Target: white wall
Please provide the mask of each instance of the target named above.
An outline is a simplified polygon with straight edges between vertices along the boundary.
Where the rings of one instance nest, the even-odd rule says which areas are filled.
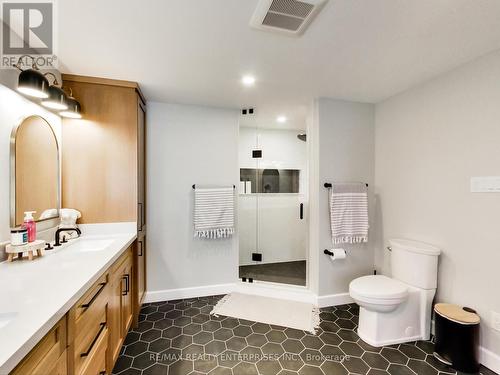
[[[379,230],[383,239],[377,247],[377,265],[389,272],[389,258],[383,247],[389,238],[398,237],[415,239],[438,245],[443,251],[440,259],[437,301],[455,303],[477,308],[482,320],[481,345],[500,356],[500,332],[492,330],[491,310],[500,312],[500,300],[498,288],[500,284],[500,193],[471,193],[469,188],[471,176],[500,176],[500,51],[466,65],[447,74],[377,105],[376,110],[376,189],[380,222]]]
[[[53,129],[58,141],[61,146],[61,118],[53,113],[48,111],[14,91],[0,84],[0,243],[10,240],[10,145],[11,133],[14,127],[18,125],[25,117],[32,115],[38,115],[46,119]],[[0,259],[3,259],[3,251],[0,250]]]
[[[261,194],[257,197],[249,194],[240,195],[239,200],[239,264],[243,265],[306,260],[307,240],[307,214],[302,221],[299,217],[299,206],[302,202],[307,212],[307,144],[297,138],[298,130],[274,129],[260,129],[241,127],[239,135],[239,162],[240,168],[251,168],[296,169],[300,170],[300,194]],[[252,151],[257,148],[263,149],[263,159],[252,159]],[[252,262],[251,254],[258,251],[263,254],[263,262]],[[256,219],[257,211],[259,215],[258,228]],[[259,242],[257,247],[257,229]]]
[[[161,299],[170,297],[169,290],[203,287],[220,284],[233,283],[237,281],[238,258],[237,239],[206,240],[193,238],[193,184],[204,185],[229,185],[238,184],[239,174],[237,157],[238,151],[238,111],[195,106],[156,103],[148,102],[147,121],[147,183],[148,203],[147,207],[148,233],[147,279],[149,298]]]
[[[298,130],[260,129],[241,127],[239,137],[239,162],[240,168],[256,168],[256,159],[252,158],[252,150],[259,148],[263,150],[263,158],[258,160],[259,168],[290,169],[296,169],[305,170],[307,166],[307,148],[306,143],[298,139],[297,135],[302,132]]]
[[[314,102],[308,134],[311,145],[311,171],[310,190],[311,210],[310,243],[311,261],[318,264],[311,264],[309,269],[312,277],[317,277],[317,281],[311,281],[311,286],[318,295],[321,306],[348,300],[348,285],[354,278],[373,273],[374,256],[372,232],[370,235],[368,244],[358,245],[345,245],[348,255],[345,260],[333,262],[323,253],[323,249],[331,249],[332,245],[329,214],[329,201],[328,190],[323,187],[324,182],[364,182],[369,184],[371,192],[374,179],[374,105],[321,98]],[[373,198],[369,195],[370,222],[373,223]]]

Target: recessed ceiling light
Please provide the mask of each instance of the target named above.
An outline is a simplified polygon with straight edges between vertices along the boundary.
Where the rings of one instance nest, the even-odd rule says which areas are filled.
[[[286,116],[280,115],[282,116],[278,116],[276,120],[279,123],[285,123],[287,120]]]
[[[242,77],[242,83],[246,86],[251,86],[255,84],[255,77],[254,77],[250,75],[246,75]]]

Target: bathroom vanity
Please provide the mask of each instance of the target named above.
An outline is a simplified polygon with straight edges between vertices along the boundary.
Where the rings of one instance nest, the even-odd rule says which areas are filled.
[[[26,261],[0,264],[0,272],[3,282],[11,287],[0,290],[2,309],[0,316],[0,374],[110,374],[126,335],[133,323],[138,299],[134,279],[133,254],[137,243],[134,223],[121,223],[83,226],[83,235],[58,249],[47,251],[45,256],[32,262]]]
[[[85,375],[111,374],[128,330],[138,322],[138,316],[146,291],[145,134],[145,102],[137,83],[63,74],[64,87],[80,97],[83,119],[65,119],[56,125],[38,115],[28,116],[13,128],[11,142],[11,228],[21,225],[23,211],[37,211],[36,223],[41,239],[57,245],[68,229],[54,240],[54,233],[60,222],[60,207],[75,208],[81,212],[81,237],[76,229],[68,241],[62,239],[62,246],[52,248],[49,244],[42,257],[15,259],[11,262],[0,263],[0,276],[3,286],[0,291],[0,374]]]

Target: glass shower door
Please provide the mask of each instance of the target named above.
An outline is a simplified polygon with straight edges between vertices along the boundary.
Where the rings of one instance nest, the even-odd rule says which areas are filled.
[[[295,131],[272,129],[242,128],[240,134],[240,153],[240,179],[251,186],[250,197],[247,189],[240,198],[240,277],[248,279],[298,285],[305,285],[306,281],[307,196],[306,143],[297,137],[299,132]]]

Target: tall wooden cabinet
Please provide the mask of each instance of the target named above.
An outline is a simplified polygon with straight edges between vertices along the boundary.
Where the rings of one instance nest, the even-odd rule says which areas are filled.
[[[138,146],[137,162],[138,164],[138,197],[138,222],[138,237],[137,244],[135,251],[136,266],[134,270],[136,284],[135,285],[137,291],[134,295],[137,299],[133,306],[139,307],[143,301],[146,289],[146,230],[147,226],[146,217],[146,108],[141,98],[138,98],[137,112]],[[135,317],[138,318],[138,311],[136,311]]]
[[[136,82],[63,74],[62,78],[65,91],[72,92],[81,104],[83,119],[64,119],[62,129],[62,207],[74,208],[82,211],[81,223],[137,222],[137,239],[132,248],[131,261],[120,272],[129,277],[111,281],[111,286],[114,293],[110,307],[112,312],[119,308],[121,312],[120,323],[111,315],[110,325],[121,324],[124,336],[131,324],[137,324],[139,312],[146,290],[146,102]],[[124,337],[115,338],[111,330],[110,351],[116,350],[111,357],[115,360]],[[126,285],[128,292],[124,294],[123,289]]]
[[[67,93],[71,91],[81,104],[83,119],[64,119],[62,129],[62,198],[64,207],[76,208],[82,212],[81,223],[137,222],[139,231],[145,228],[145,136],[145,102],[137,83],[132,82],[62,74],[63,86]]]
[[[146,167],[146,108],[141,98],[139,96],[137,106],[137,145],[138,149],[137,158],[137,167],[138,179],[137,192],[138,210],[137,214],[138,218],[138,225],[137,229],[140,237],[141,236],[145,235],[146,231]]]

